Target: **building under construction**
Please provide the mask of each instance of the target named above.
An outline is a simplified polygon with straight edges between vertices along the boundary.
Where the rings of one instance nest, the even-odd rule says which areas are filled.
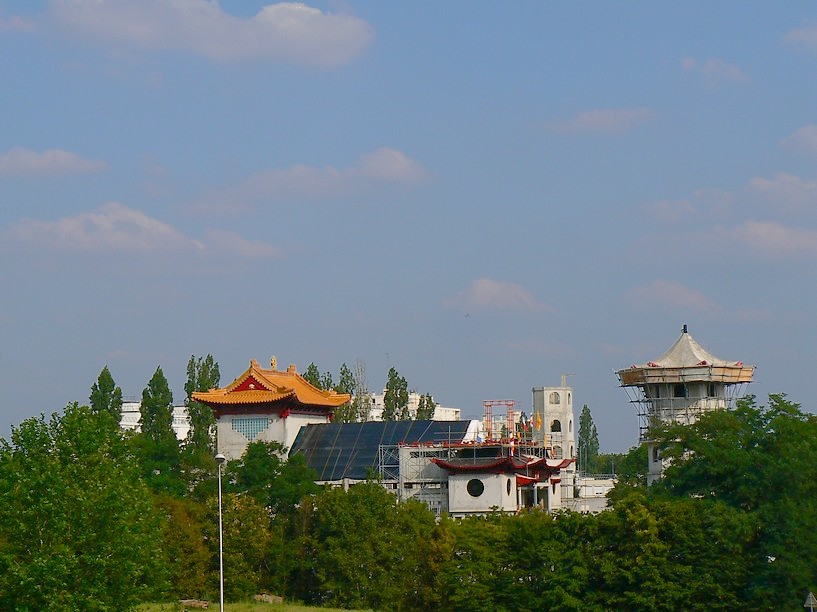
[[[684,324],[680,337],[663,355],[654,360],[617,371],[617,377],[635,406],[639,419],[639,442],[648,444],[648,485],[660,478],[664,465],[658,448],[651,433],[654,427],[674,423],[691,425],[705,412],[733,407],[735,400],[743,394],[746,384],[752,382],[755,366],[746,365],[741,361],[727,361],[714,356],[693,339]]]
[[[358,423],[336,423],[303,427],[290,454],[301,453],[310,467],[317,472],[319,483],[346,486],[375,477],[402,500],[413,499],[423,502],[438,515],[444,512],[456,517],[495,511],[514,513],[525,508],[540,507],[552,511],[562,507],[561,471],[574,463],[570,458],[554,458],[550,449],[538,441],[519,439],[515,436],[489,437],[480,421],[389,421]]]

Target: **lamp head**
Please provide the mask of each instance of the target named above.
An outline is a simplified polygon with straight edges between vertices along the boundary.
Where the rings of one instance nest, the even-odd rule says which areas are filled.
[[[218,453],[215,457],[215,459],[219,465],[223,465],[226,461],[226,457],[221,453]]]

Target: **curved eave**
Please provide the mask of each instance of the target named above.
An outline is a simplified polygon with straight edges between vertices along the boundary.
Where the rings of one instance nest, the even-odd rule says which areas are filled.
[[[280,392],[276,392],[265,390],[259,390],[237,391],[226,393],[218,391],[212,392],[194,392],[191,397],[196,401],[210,405],[265,404],[276,402],[294,396],[294,391],[290,389]]]

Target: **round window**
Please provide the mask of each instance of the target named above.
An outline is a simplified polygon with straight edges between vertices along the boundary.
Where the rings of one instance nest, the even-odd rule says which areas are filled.
[[[466,486],[467,492],[473,497],[479,497],[484,491],[484,485],[482,481],[478,479],[472,479],[468,481]]]

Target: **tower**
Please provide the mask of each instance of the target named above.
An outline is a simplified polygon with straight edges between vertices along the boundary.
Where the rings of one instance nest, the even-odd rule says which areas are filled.
[[[573,403],[573,389],[566,384],[567,373],[561,376],[561,386],[553,386],[533,388],[533,413],[531,418],[534,439],[551,448],[551,456],[555,459],[575,459],[576,443],[576,430],[574,422]],[[563,498],[573,498],[572,492],[575,473],[575,461],[563,470],[564,476],[562,483],[565,490],[561,493]]]
[[[664,466],[659,450],[651,434],[651,426],[673,423],[691,425],[705,412],[733,407],[735,399],[741,396],[746,384],[751,383],[755,366],[744,365],[743,361],[728,361],[715,357],[694,340],[684,324],[680,338],[661,356],[654,360],[617,371],[616,375],[636,408],[639,419],[639,442],[648,444],[648,470],[647,483],[651,484],[660,477]]]

